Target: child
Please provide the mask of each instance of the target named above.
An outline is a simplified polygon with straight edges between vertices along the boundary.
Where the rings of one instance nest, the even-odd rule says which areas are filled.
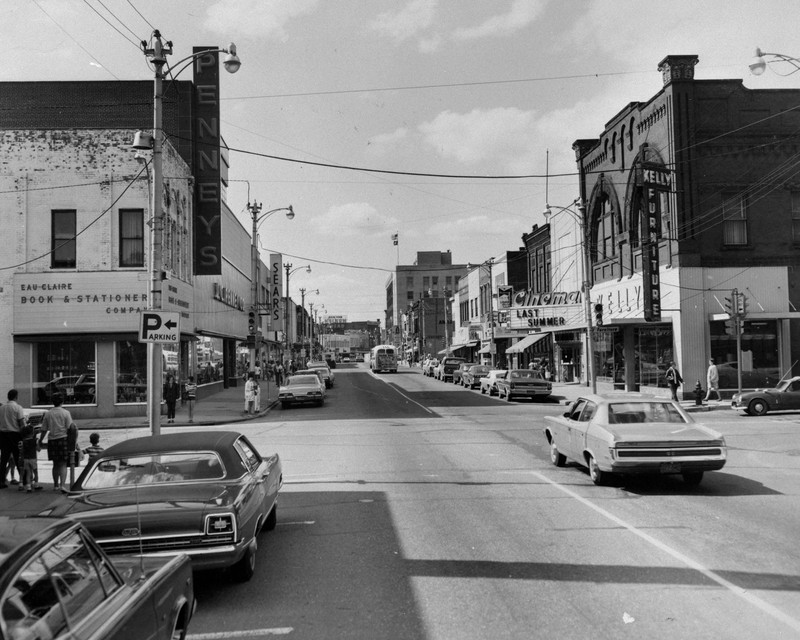
[[[20,471],[20,478],[22,482],[19,488],[21,490],[25,489],[29,493],[34,490],[39,491],[43,489],[38,483],[38,468],[37,457],[39,448],[36,441],[36,437],[33,425],[26,424],[21,430],[20,453],[22,464]]]
[[[98,433],[94,432],[90,434],[90,446],[85,448],[84,452],[88,457],[87,464],[91,462],[95,458],[99,456],[105,449],[99,445],[100,437]]]
[[[184,388],[185,395],[188,405],[188,422],[193,423],[194,406],[196,400],[197,386],[194,380],[194,376],[189,376]]]

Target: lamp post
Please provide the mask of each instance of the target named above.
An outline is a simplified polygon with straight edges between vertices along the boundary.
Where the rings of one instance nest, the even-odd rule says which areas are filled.
[[[779,53],[764,52],[760,48],[756,48],[754,60],[749,64],[749,68],[752,74],[758,76],[763,74],[769,65],[784,63],[790,65],[791,69],[786,73],[780,73],[773,66],[773,72],[779,75],[788,76],[800,71],[800,59]]]
[[[544,213],[545,220],[549,223],[554,208],[559,210],[555,213],[568,212],[577,222],[580,229],[583,270],[582,286],[587,337],[587,353],[586,357],[587,373],[587,386],[591,385],[592,393],[597,393],[597,385],[594,358],[594,341],[590,298],[591,282],[591,268],[589,248],[590,238],[590,231],[587,219],[586,207],[580,199],[576,199],[572,204],[577,205],[578,214],[568,207],[553,206],[547,204]]]
[[[281,207],[262,213],[262,203],[248,202],[247,208],[251,215],[252,223],[251,250],[251,302],[249,314],[255,314],[256,325],[250,325],[248,338],[250,357],[250,372],[254,370],[261,331],[260,311],[263,305],[258,302],[258,290],[260,263],[260,258],[258,246],[258,226],[267,218],[276,212],[285,211],[288,219],[293,219],[295,214],[291,205],[287,207]]]
[[[142,51],[154,68],[154,90],[153,131],[152,135],[138,131],[132,147],[137,150],[152,149],[153,157],[152,220],[150,236],[150,292],[149,309],[156,310],[162,309],[163,253],[163,214],[162,209],[163,187],[163,82],[168,73],[175,79],[185,67],[173,74],[171,69],[183,63],[211,53],[227,53],[223,65],[228,72],[235,73],[242,64],[236,54],[236,47],[232,42],[227,49],[205,50],[188,56],[168,67],[166,55],[172,55],[172,41],[163,42],[159,29],[152,32],[152,47],[145,41],[141,42]],[[151,343],[147,344],[148,370],[147,382],[149,427],[153,435],[160,435],[161,402],[163,366],[161,343]]]
[[[292,269],[292,263],[284,263],[284,268],[286,272],[286,292],[284,309],[285,348],[284,359],[286,359],[290,351],[289,342],[289,281],[290,275],[302,269],[306,269],[307,273],[311,273],[311,267],[309,264]]]

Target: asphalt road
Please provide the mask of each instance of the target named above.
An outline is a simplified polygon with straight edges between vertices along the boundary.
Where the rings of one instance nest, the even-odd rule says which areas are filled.
[[[261,535],[256,574],[248,584],[236,584],[219,575],[198,574],[196,589],[200,604],[189,636],[195,640],[223,638],[422,638],[426,639],[513,638],[800,638],[800,414],[771,415],[760,419],[738,417],[728,410],[699,415],[727,435],[730,463],[720,472],[708,473],[699,488],[689,489],[677,478],[667,477],[596,488],[581,467],[552,467],[541,430],[542,416],[561,410],[554,402],[506,403],[410,372],[374,376],[359,365],[336,368],[337,381],[324,407],[275,408],[262,422],[237,425],[263,453],[278,451],[283,459],[285,484],[281,495],[277,530]]]

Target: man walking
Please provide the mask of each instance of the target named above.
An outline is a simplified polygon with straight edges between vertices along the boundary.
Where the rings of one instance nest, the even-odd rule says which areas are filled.
[[[666,374],[666,379],[671,392],[671,396],[673,400],[678,401],[677,388],[682,384],[683,380],[673,360],[671,362]]]
[[[719,381],[719,374],[718,369],[713,358],[709,359],[709,366],[707,372],[707,393],[705,399],[706,403],[710,400],[710,396],[712,391],[716,394],[717,401],[721,401],[721,396],[718,389]]]
[[[7,394],[8,402],[0,407],[0,470],[2,470],[2,477],[0,477],[0,489],[7,487],[6,476],[9,464],[17,464],[19,457],[19,445],[21,441],[21,432],[26,423],[23,408],[16,402],[18,394],[17,389],[10,389]]]

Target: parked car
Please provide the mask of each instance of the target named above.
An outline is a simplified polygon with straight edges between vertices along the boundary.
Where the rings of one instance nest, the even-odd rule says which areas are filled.
[[[278,494],[282,484],[282,465],[277,453],[263,458],[245,436],[234,431],[210,430],[132,438],[107,448],[100,456],[91,459],[67,495],[68,499],[57,502],[46,514],[80,520],[108,553],[138,553],[160,556],[179,553],[189,554],[194,570],[230,568],[238,581],[247,581],[254,575],[258,532],[276,527]]]
[[[453,370],[452,376],[452,380],[454,384],[461,385],[462,381],[462,377],[464,373],[472,366],[476,364],[472,362],[462,362],[457,368]]]
[[[364,355],[360,353],[356,355],[355,361],[358,362],[365,362]]]
[[[325,396],[325,385],[321,378],[321,373],[317,371],[312,373],[291,375],[287,378],[284,385],[280,387],[278,397],[282,407],[285,409],[295,404],[311,403],[321,406],[324,404]]]
[[[61,393],[65,405],[72,404],[93,404],[96,400],[96,385],[94,373],[86,373],[78,375],[57,376],[36,391],[38,396],[36,404],[45,405],[52,404],[52,397],[54,393]]]
[[[758,389],[734,394],[731,405],[733,409],[740,411],[752,416],[763,416],[769,411],[800,410],[800,377],[793,377],[779,383],[775,388],[767,389]]]
[[[486,375],[486,376],[480,379],[479,387],[481,394],[487,394],[491,396],[498,394],[497,381],[507,376],[508,370],[490,369]]]
[[[490,367],[487,365],[473,364],[466,369],[461,375],[461,383],[464,388],[474,389],[480,386],[481,380],[487,376],[490,371]]]
[[[440,360],[438,365],[434,368],[434,377],[438,380],[445,382],[453,379],[453,373],[461,364],[465,362],[465,359],[461,357],[445,356]]]
[[[696,485],[701,482],[704,472],[722,469],[725,464],[727,452],[725,440],[721,434],[694,421],[677,403],[666,399],[619,397],[589,395],[575,400],[567,412],[558,417],[546,416],[544,432],[550,447],[550,458],[553,465],[562,467],[568,458],[588,468],[590,477],[595,484],[603,484],[614,474],[681,474],[687,484]]]
[[[0,517],[0,636],[6,640],[81,638],[127,640],[146,638],[165,640],[184,638],[195,609],[191,563],[186,555],[144,559],[128,555],[108,557],[81,523],[65,519],[38,517]]]
[[[327,388],[332,388],[335,380],[335,375],[327,365],[323,363],[318,363],[314,362],[307,365],[307,369],[318,371],[322,374],[322,378],[323,382]]]
[[[422,370],[424,376],[433,377],[435,368],[437,367],[439,363],[438,359],[434,358],[427,358],[423,361]]]
[[[552,384],[542,376],[542,374],[538,371],[527,369],[514,369],[508,371],[507,375],[498,379],[496,385],[499,398],[504,398],[510,402],[516,397],[534,398],[539,397],[548,397],[552,391]]]
[[[313,375],[317,376],[320,382],[325,386],[325,381],[323,376],[323,372],[319,369],[305,368],[307,369],[298,369],[293,375]]]

